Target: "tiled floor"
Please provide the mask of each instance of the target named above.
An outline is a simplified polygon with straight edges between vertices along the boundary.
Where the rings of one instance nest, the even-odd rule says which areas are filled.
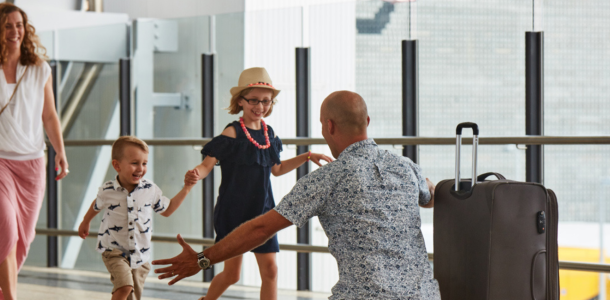
[[[51,300],[80,299],[95,300],[110,299],[110,292],[112,287],[107,274],[103,273],[71,270],[29,267],[24,267],[19,274],[18,295],[20,299],[40,299]],[[183,299],[187,300],[191,299],[195,300],[204,295],[209,284],[196,282],[180,282],[173,286],[166,285],[168,281],[160,281],[155,278],[149,278],[145,284],[143,300]],[[228,300],[245,299],[259,299],[259,289],[254,287],[232,286],[220,299]],[[318,300],[327,299],[329,295],[321,293],[302,292],[279,290],[278,295],[278,300]]]

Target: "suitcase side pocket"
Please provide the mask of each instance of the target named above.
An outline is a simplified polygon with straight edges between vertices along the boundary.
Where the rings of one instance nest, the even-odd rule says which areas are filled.
[[[547,272],[546,265],[547,250],[540,250],[534,254],[531,267],[531,291],[533,300],[542,300],[546,299],[547,293]],[[544,254],[543,259],[538,257]]]

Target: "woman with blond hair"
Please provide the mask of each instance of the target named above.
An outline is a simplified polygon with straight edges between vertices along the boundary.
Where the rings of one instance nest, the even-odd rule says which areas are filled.
[[[27,16],[23,10],[10,3],[0,3],[0,191],[0,266],[0,299],[17,299],[17,275],[27,256],[29,247],[35,236],[35,228],[45,191],[44,129],[56,153],[55,165],[61,167],[61,171],[55,179],[59,180],[65,177],[69,171],[63,143],[60,124],[55,107],[52,85],[51,68],[40,56],[44,48],[40,45],[33,26],[29,24]]]

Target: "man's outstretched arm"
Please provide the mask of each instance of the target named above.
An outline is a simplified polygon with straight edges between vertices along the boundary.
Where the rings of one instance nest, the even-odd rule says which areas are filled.
[[[262,244],[272,237],[278,231],[293,224],[281,215],[276,210],[271,210],[263,215],[245,223],[240,226],[219,242],[204,251],[204,256],[210,260],[212,265],[242,254],[253,249]],[[161,273],[159,279],[178,276],[168,283],[172,285],[182,279],[196,274],[201,270],[197,262],[197,252],[184,242],[179,234],[177,239],[183,248],[183,252],[174,258],[157,260],[152,262],[153,265],[163,265],[172,264],[167,267],[156,269],[154,273]]]

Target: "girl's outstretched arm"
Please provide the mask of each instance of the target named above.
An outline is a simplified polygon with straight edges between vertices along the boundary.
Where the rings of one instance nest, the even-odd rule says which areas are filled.
[[[319,160],[323,160],[329,163],[333,161],[333,159],[323,154],[307,152],[290,159],[282,161],[281,164],[276,165],[272,167],[271,171],[274,176],[280,176],[285,174],[297,168],[307,161],[309,156],[310,160],[319,166],[322,166]]]
[[[210,156],[206,156],[202,163],[193,168],[199,172],[192,172],[192,170],[187,171],[185,175],[185,185],[192,185],[196,184],[198,180],[206,178],[218,161],[216,158]]]
[[[192,185],[196,184],[198,180],[206,178],[213,168],[219,161],[215,158],[210,156],[206,156],[204,160],[198,165],[194,169],[198,169],[199,176],[195,176],[192,170],[187,171],[185,178],[185,184]],[[236,133],[234,127],[228,126],[221,134],[235,139]]]

